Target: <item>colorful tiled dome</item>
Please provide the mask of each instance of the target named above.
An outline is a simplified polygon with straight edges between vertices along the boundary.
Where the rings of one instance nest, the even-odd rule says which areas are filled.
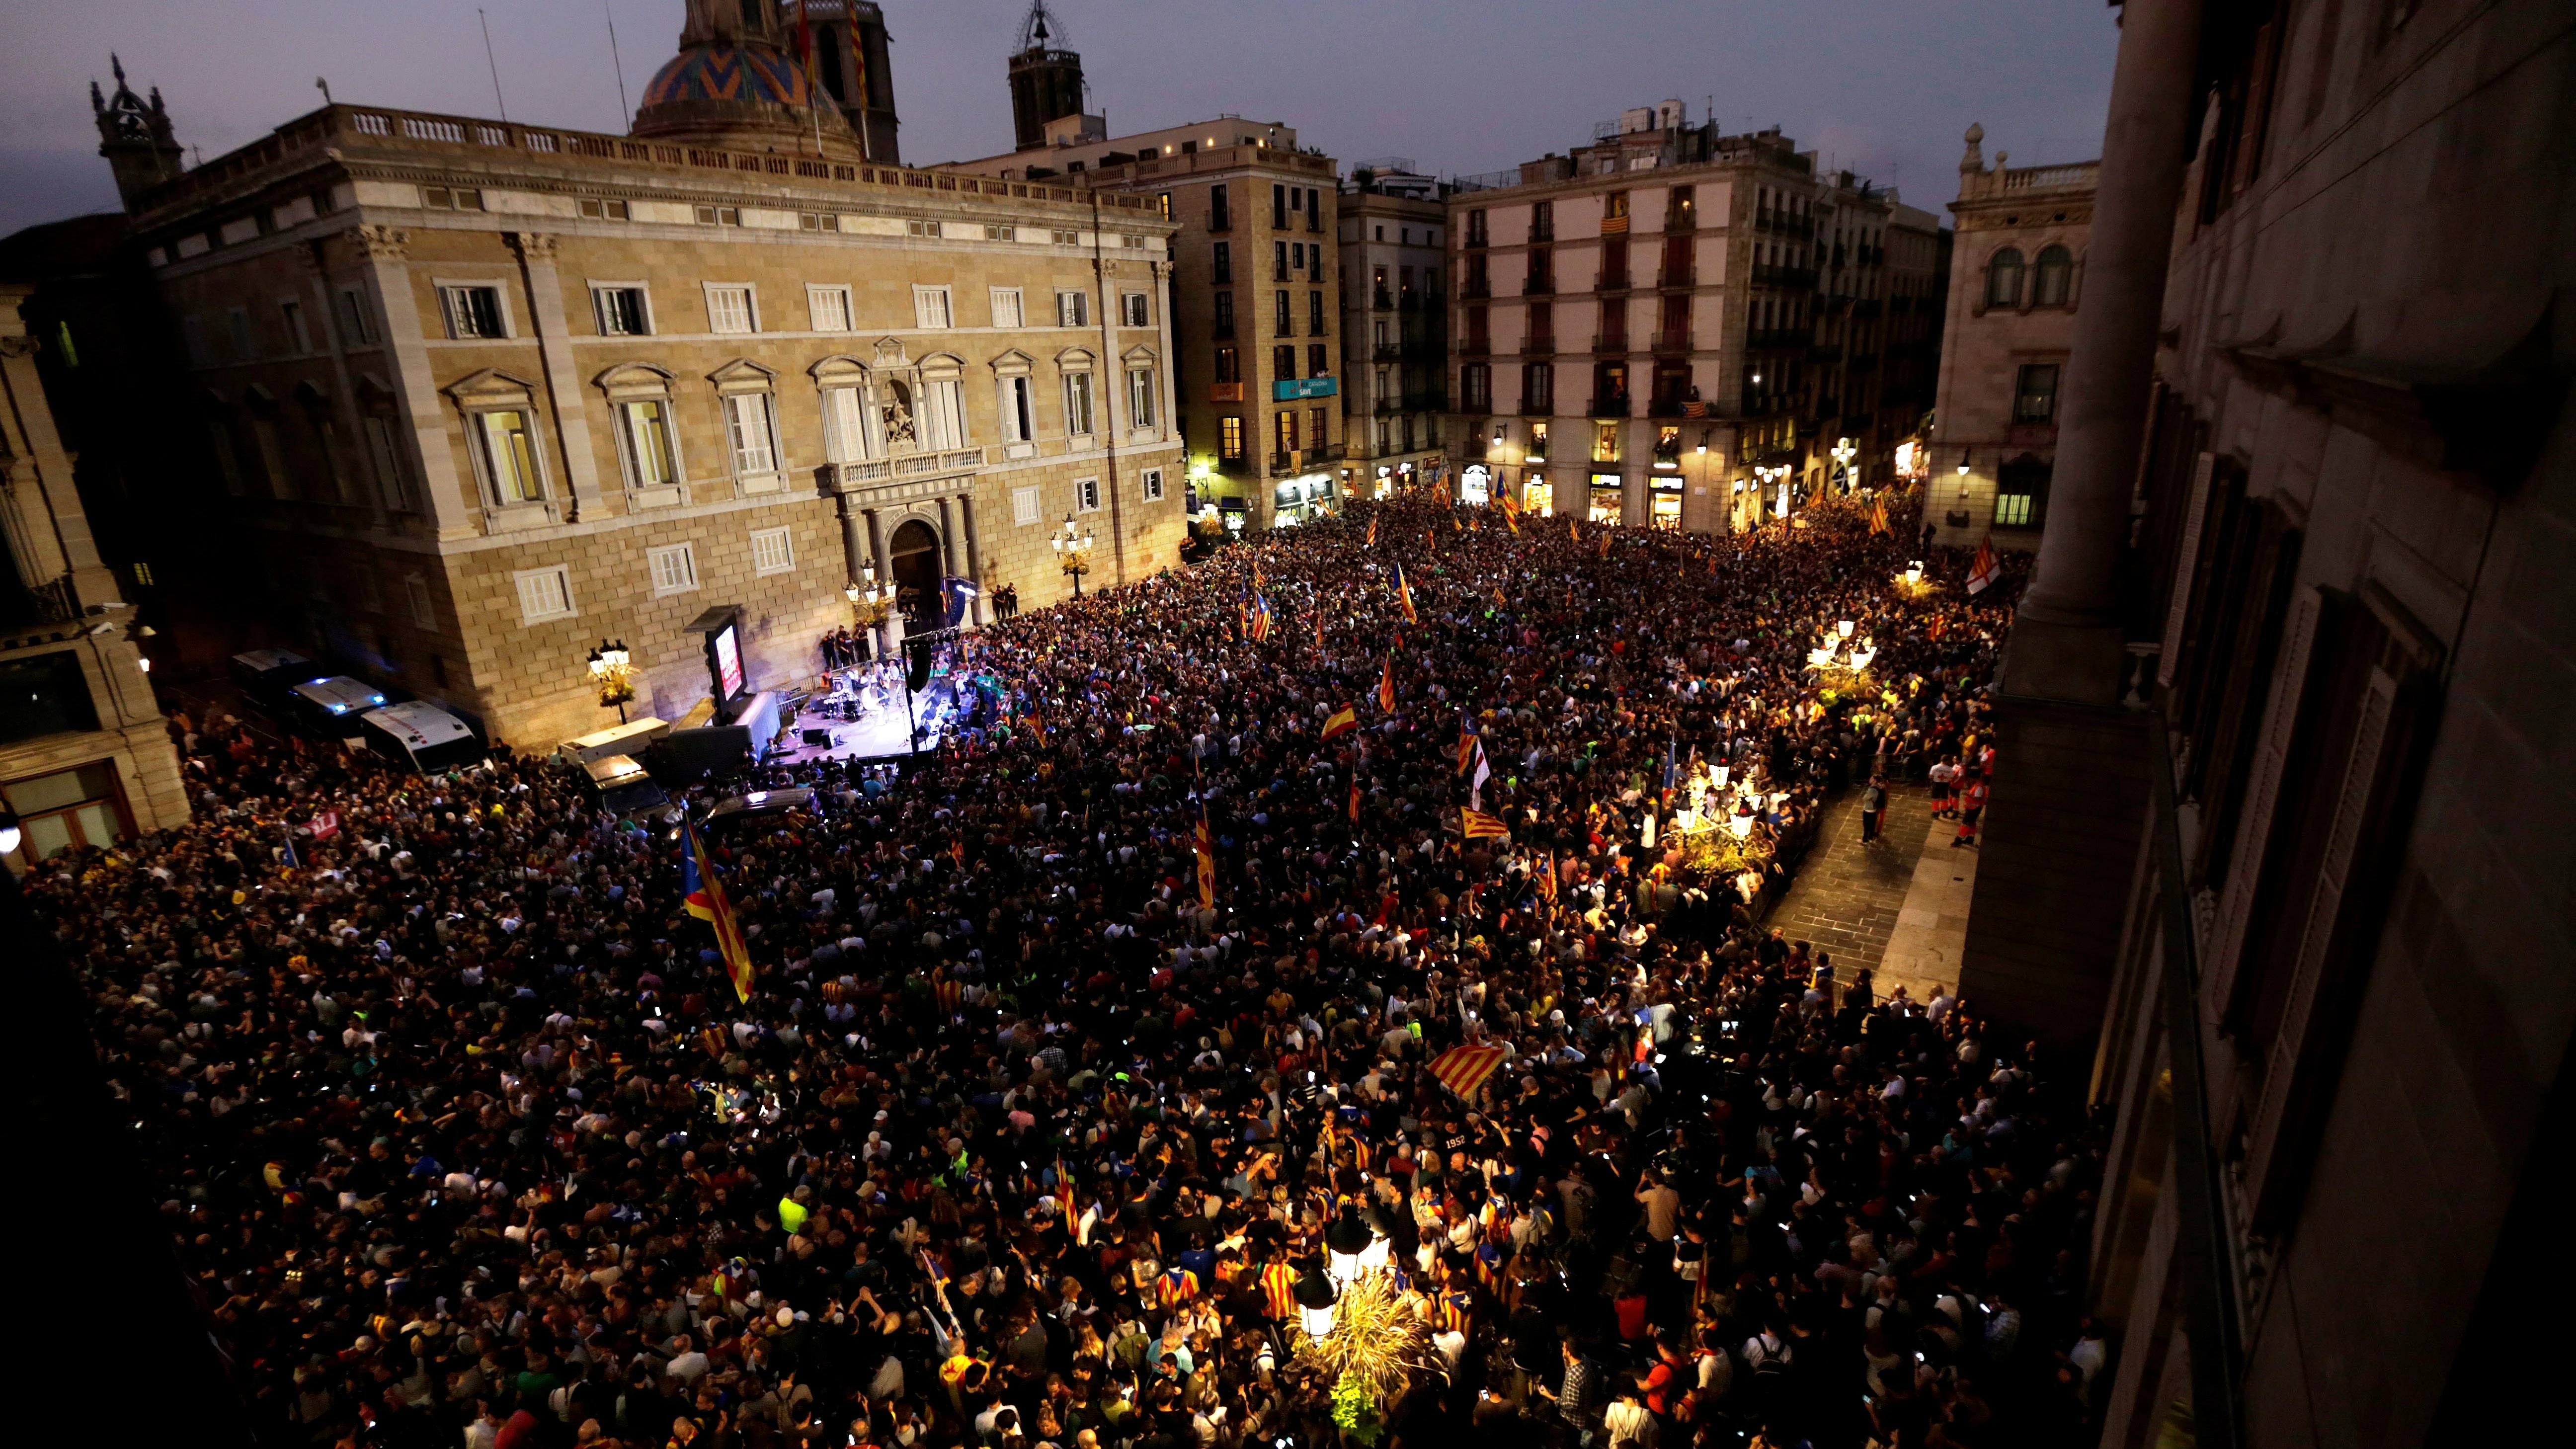
[[[802,108],[809,103],[809,84],[802,70],[785,54],[766,46],[705,45],[683,50],[659,71],[645,89],[642,100],[646,107],[692,102],[744,102]]]

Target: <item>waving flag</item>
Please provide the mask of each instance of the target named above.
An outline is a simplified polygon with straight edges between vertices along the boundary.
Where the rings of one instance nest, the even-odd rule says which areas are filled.
[[[1348,817],[1355,826],[1359,820],[1362,801],[1362,794],[1358,778],[1355,771],[1350,783],[1348,799]]]
[[[748,1002],[754,974],[746,941],[719,879],[705,860],[704,849],[693,824],[683,824],[683,889],[686,911],[710,922],[714,929],[725,970],[739,1000]]]
[[[1392,655],[1389,655],[1377,694],[1378,703],[1382,713],[1392,713],[1396,703],[1396,691],[1392,673]]]
[[[1239,585],[1238,592],[1238,633],[1240,637],[1249,639],[1251,631],[1248,591]]]
[[[1194,830],[1194,848],[1198,893],[1202,908],[1212,908],[1215,894],[1215,859],[1212,835],[1203,801]]]
[[[1274,617],[1264,595],[1255,593],[1250,620],[1250,637],[1257,642],[1265,641],[1271,633]]]
[[[1869,532],[1873,535],[1884,534],[1890,531],[1884,496],[1873,499],[1869,522]]]
[[[1461,734],[1457,747],[1457,773],[1466,773],[1472,768],[1480,752],[1480,742],[1471,725],[1462,717]]]
[[[1357,729],[1356,711],[1347,704],[1328,717],[1323,728],[1322,739],[1329,740]]]
[[[1967,579],[1967,590],[1972,595],[1980,593],[1997,581],[2000,575],[2000,568],[1989,538],[1982,539]]]
[[[1512,534],[1517,537],[1520,532],[1517,521],[1517,513],[1516,509],[1507,508],[1504,515],[1507,526]]]
[[[1408,624],[1419,624],[1416,612],[1400,562],[1395,567],[1395,587],[1404,616]]]
[[[1509,839],[1509,831],[1504,822],[1498,818],[1475,809],[1462,807],[1461,812],[1462,835],[1469,840],[1489,838]]]
[[[1364,547],[1373,548],[1375,543],[1378,521],[1377,517],[1373,514],[1369,522],[1364,541]]]
[[[1492,776],[1490,765],[1480,741],[1475,752],[1474,769],[1471,778],[1471,795],[1470,810],[1481,809],[1481,787]]]
[[[1464,1099],[1472,1101],[1476,1092],[1493,1074],[1507,1057],[1507,1049],[1498,1045],[1457,1046],[1443,1052],[1429,1063],[1430,1074],[1445,1087]]]
[[[1552,850],[1545,853],[1537,884],[1540,895],[1551,903],[1557,898],[1558,890],[1557,872]]]
[[[1570,541],[1580,542],[1579,526],[1574,518],[1570,513],[1568,517],[1569,537]]]

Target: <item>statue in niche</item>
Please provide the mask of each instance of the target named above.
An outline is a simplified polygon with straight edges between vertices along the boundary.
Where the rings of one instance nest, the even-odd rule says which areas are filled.
[[[886,399],[881,411],[885,439],[890,450],[914,450],[917,446],[912,398],[908,385],[900,380],[889,380]]]

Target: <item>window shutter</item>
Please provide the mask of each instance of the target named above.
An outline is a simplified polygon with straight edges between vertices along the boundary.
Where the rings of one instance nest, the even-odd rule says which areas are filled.
[[[2304,1163],[2307,1128],[2332,1095],[2332,1046],[2319,1029],[2323,980],[2340,949],[2350,946],[2348,885],[2384,779],[2392,740],[2403,732],[2393,728],[2400,683],[2384,669],[2374,668],[2358,703],[2359,713],[2292,971],[2281,1026],[2271,1045],[2259,1100],[2248,1132],[2242,1168],[2243,1196],[2256,1226],[2282,1218]]]
[[[2158,687],[2171,688],[2192,594],[2193,574],[2197,564],[2214,467],[2214,454],[2203,450],[2195,462],[2183,533],[2178,550],[2179,566],[2172,588],[2171,600],[2159,658]]]
[[[2300,588],[2286,621],[2263,722],[2264,734],[2255,759],[2236,839],[2240,859],[2230,865],[2210,941],[2209,1001],[2222,1011],[2228,1009],[2261,868],[2260,853],[2270,837],[2272,818],[2295,733],[2324,602],[2319,589],[2311,586]]]

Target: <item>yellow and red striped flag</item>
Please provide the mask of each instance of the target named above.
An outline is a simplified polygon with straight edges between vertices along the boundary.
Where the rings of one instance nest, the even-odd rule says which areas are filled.
[[[1472,768],[1478,748],[1478,736],[1462,717],[1460,738],[1457,747],[1457,773],[1466,773]]]
[[[1497,838],[1509,839],[1509,828],[1500,818],[1468,807],[1461,807],[1462,835],[1467,839]]]
[[[714,929],[727,977],[739,1000],[747,1003],[755,974],[745,938],[718,876],[707,860],[694,824],[684,824],[683,835],[684,904],[688,913],[709,921]]]
[[[1369,522],[1364,542],[1364,547],[1373,548],[1375,543],[1378,523],[1377,517],[1373,514]]]
[[[1395,567],[1395,587],[1404,616],[1408,624],[1419,624],[1416,612],[1400,562]]]
[[[1355,709],[1345,704],[1326,719],[1321,738],[1325,740],[1330,740],[1342,734],[1354,731],[1358,727]]]
[[[1382,713],[1390,713],[1394,710],[1396,702],[1396,691],[1392,673],[1392,654],[1388,657],[1377,694],[1378,702]]]
[[[1429,1065],[1430,1074],[1445,1087],[1464,1099],[1472,1101],[1477,1090],[1492,1076],[1508,1055],[1506,1048],[1498,1045],[1456,1046],[1435,1057]]]
[[[1202,801],[1194,833],[1194,848],[1199,899],[1203,908],[1212,908],[1215,894],[1215,861],[1212,834],[1206,815],[1205,805]]]
[[[1357,775],[1354,773],[1350,784],[1348,802],[1348,813],[1350,821],[1355,825],[1359,822],[1362,800],[1362,793]]]

